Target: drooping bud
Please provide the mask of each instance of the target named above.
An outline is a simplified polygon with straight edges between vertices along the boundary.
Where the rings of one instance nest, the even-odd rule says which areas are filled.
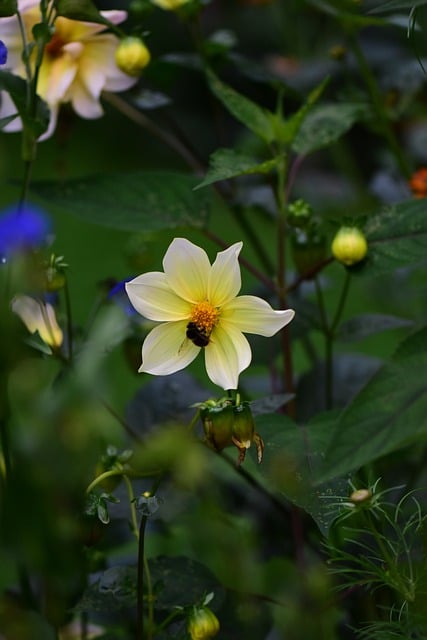
[[[367,253],[368,249],[366,238],[360,229],[356,227],[341,227],[336,234],[332,243],[331,249],[334,256],[337,260],[347,266],[353,265],[364,259]]]
[[[225,398],[218,401],[212,400],[200,404],[200,415],[208,445],[217,451],[221,451],[225,448],[232,445],[236,446],[239,452],[237,464],[240,465],[244,459],[248,448],[255,442],[258,462],[262,461],[263,450],[264,446],[261,437],[255,431],[255,426],[249,403],[240,401],[239,395],[236,400]]]
[[[138,77],[149,63],[151,58],[150,52],[144,43],[140,38],[130,36],[123,39],[116,50],[115,55],[116,63],[120,70],[133,77]]]
[[[207,640],[213,637],[218,633],[220,626],[218,619],[211,609],[205,606],[194,607],[193,608],[188,620],[188,631],[192,640]]]

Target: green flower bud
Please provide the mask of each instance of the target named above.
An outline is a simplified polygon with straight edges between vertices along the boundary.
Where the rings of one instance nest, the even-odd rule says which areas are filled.
[[[54,292],[63,288],[66,282],[65,269],[69,266],[64,261],[63,256],[56,256],[52,254],[45,268],[45,287],[48,292]]]
[[[218,619],[214,613],[206,606],[200,607],[193,607],[193,609],[188,620],[188,631],[192,640],[206,640],[215,636],[218,632],[220,627]]]
[[[231,402],[223,401],[216,403],[212,401],[209,407],[209,400],[202,409],[201,407],[200,413],[207,442],[216,450],[219,451],[232,444],[234,416],[234,412]]]
[[[139,76],[150,61],[151,57],[150,52],[141,39],[136,37],[125,37],[120,43],[115,52],[115,61],[120,70],[133,77]]]
[[[295,267],[298,273],[302,275],[307,274],[318,265],[326,258],[327,250],[327,246],[326,237],[317,225],[311,225],[307,230],[299,229],[295,229],[291,239],[291,252]]]
[[[306,227],[312,216],[312,208],[307,202],[302,199],[298,199],[288,205],[288,220],[289,224],[295,227],[301,228]]]
[[[348,266],[350,266],[359,262],[364,259],[368,250],[367,240],[361,230],[356,227],[341,227],[337,233],[332,243],[331,249],[334,256],[338,261]]]
[[[255,431],[255,426],[249,403],[245,402],[241,403],[239,399],[235,401],[227,398],[218,401],[210,400],[200,405],[200,414],[207,442],[215,451],[222,451],[225,447],[233,445],[237,447],[239,453],[237,465],[241,465],[248,449],[254,441],[256,447],[258,462],[262,461],[264,445],[262,439]]]

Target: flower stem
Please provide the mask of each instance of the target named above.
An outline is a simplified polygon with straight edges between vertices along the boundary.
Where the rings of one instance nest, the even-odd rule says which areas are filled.
[[[136,509],[135,504],[135,498],[132,485],[127,475],[123,473],[123,479],[126,485],[130,507],[132,531],[136,538],[138,539],[139,535],[137,517]]]
[[[136,640],[144,640],[144,594],[143,590],[144,580],[144,574],[147,566],[145,556],[145,531],[148,518],[146,516],[142,516],[139,529],[138,552],[137,577],[137,621]]]
[[[354,33],[350,30],[350,45],[359,66],[360,71],[370,95],[382,136],[384,137],[394,155],[400,170],[405,178],[409,178],[411,173],[410,168],[392,129],[390,123],[375,77],[367,62],[363,52]]]
[[[278,165],[277,171],[276,199],[278,212],[277,213],[277,290],[280,309],[287,309],[286,268],[286,228],[287,198],[286,179],[288,167],[287,153],[281,148],[280,153],[284,158],[283,162]],[[293,393],[293,367],[289,328],[285,327],[281,332],[282,348],[284,372],[284,390],[289,393]],[[295,416],[295,404],[292,400],[287,406],[287,413],[293,417]]]
[[[73,359],[73,342],[72,319],[72,312],[70,294],[69,290],[68,279],[65,275],[64,292],[65,303],[67,323],[68,359],[70,364]]]
[[[104,472],[98,476],[90,483],[86,489],[86,494],[89,494],[96,486],[107,478],[119,475],[123,475],[123,471],[122,469],[119,469],[115,470],[109,470]]]
[[[334,371],[333,358],[333,351],[336,329],[341,319],[348,293],[351,279],[351,273],[347,270],[337,308],[330,324],[326,312],[322,288],[317,277],[314,279],[317,297],[323,332],[325,337],[325,405],[327,409],[332,408],[333,404]]]

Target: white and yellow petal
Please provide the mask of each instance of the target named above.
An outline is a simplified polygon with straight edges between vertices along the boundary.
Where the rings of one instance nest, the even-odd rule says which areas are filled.
[[[170,245],[163,259],[163,265],[165,274],[170,287],[176,294],[191,303],[196,303],[206,299],[209,276],[211,268],[208,256],[204,250],[186,239],[182,238],[175,238]]]
[[[38,332],[42,340],[47,344],[53,347],[58,347],[62,344],[63,338],[63,333],[57,322],[54,308],[49,304],[28,296],[20,295],[13,299],[11,305],[12,311],[19,316],[26,326],[30,333]]]
[[[234,244],[227,249],[218,253],[210,271],[208,285],[208,299],[214,307],[221,307],[236,296],[240,290],[241,286],[241,282],[240,267],[238,261],[238,257],[243,245],[242,241]]]
[[[191,310],[191,304],[177,295],[175,292],[170,289],[167,279],[164,273],[160,272],[149,272],[135,278],[126,284],[125,288],[130,301],[138,313],[150,320],[161,322],[179,321],[189,319]]]
[[[256,296],[244,295],[231,300],[221,311],[221,319],[232,325],[241,331],[247,333],[255,334],[267,337],[271,337],[290,322],[296,313],[291,309],[283,310],[275,310],[264,300]]]
[[[214,330],[211,336],[211,340],[205,350],[205,364],[208,375],[212,382],[226,390],[231,389],[237,389],[238,385],[239,374],[250,365],[252,356],[249,344],[245,336],[234,326],[225,322],[221,322]]]
[[[191,363],[197,356],[201,349],[192,343],[190,340],[186,338],[186,321],[179,322],[170,322],[164,323],[152,329],[144,341],[142,349],[142,364],[138,372],[144,372],[156,375],[168,375],[183,369]]]

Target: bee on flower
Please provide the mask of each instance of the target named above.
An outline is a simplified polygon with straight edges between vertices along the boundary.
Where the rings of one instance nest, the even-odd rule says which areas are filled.
[[[275,310],[263,299],[249,295],[238,296],[241,286],[241,279],[238,257],[242,247],[241,241],[218,253],[212,266],[205,251],[184,238],[174,238],[163,259],[164,272],[153,272],[142,274],[126,284],[126,291],[133,306],[145,318],[160,323],[147,335],[142,348],[142,364],[138,371],[158,375],[168,375],[185,368],[203,351],[207,373],[211,381],[226,390],[237,389],[239,375],[251,362],[251,349],[244,332],[271,337],[291,321],[294,316],[294,310]]]
[[[60,16],[54,20],[51,39],[45,46],[37,81],[37,93],[48,104],[50,111],[49,127],[40,139],[46,139],[52,134],[56,126],[58,112],[61,104],[70,103],[77,114],[86,119],[94,119],[103,115],[100,99],[101,92],[105,90],[116,92],[128,89],[138,80],[119,69],[115,60],[115,55],[119,42],[118,36],[106,32],[106,25],[73,20]],[[26,79],[26,70],[23,58],[24,44],[17,15],[0,18],[0,36],[8,53],[6,69],[18,76]],[[28,52],[35,43],[33,28],[42,22],[39,0],[18,0],[18,9],[22,23]],[[9,95],[4,90],[1,94],[0,119],[16,113],[16,109]],[[127,12],[120,10],[100,11],[100,14],[112,24],[119,24],[127,18]],[[22,121],[16,117],[2,130],[13,132],[22,129]],[[37,47],[33,47],[30,57],[30,65],[34,74],[37,52]],[[53,4],[49,3],[49,11]]]

